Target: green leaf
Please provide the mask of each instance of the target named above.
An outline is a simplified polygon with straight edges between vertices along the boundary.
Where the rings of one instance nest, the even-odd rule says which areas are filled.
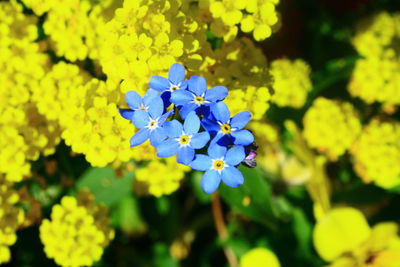
[[[196,172],[192,172],[191,179],[191,183],[193,191],[199,202],[206,204],[211,202],[211,195],[204,192],[200,185],[200,182],[204,173],[203,172],[195,171]]]
[[[165,244],[160,242],[155,244],[153,248],[154,258],[154,266],[159,267],[178,267],[179,265],[177,261],[171,257],[168,246]]]
[[[272,194],[271,187],[263,176],[261,170],[257,168],[251,169],[242,167],[241,170],[245,178],[245,181],[243,185],[237,188],[231,188],[225,185],[221,185],[220,190],[221,195],[225,202],[232,206],[235,211],[265,225],[266,227],[274,229],[276,226],[276,219],[274,215],[271,203],[272,203],[271,198]]]
[[[312,227],[311,223],[306,216],[304,212],[304,211],[299,208],[295,208],[291,211],[293,211],[293,219],[292,223],[293,231],[298,242],[298,246],[299,252],[304,257],[312,257]]]
[[[112,215],[113,219],[113,224],[120,228],[124,232],[129,234],[142,233],[146,230],[146,225],[141,215],[138,205],[137,199],[131,195],[128,195],[121,200],[116,207]]]
[[[123,177],[119,178],[113,169],[109,167],[105,167],[103,168],[91,168],[88,170],[78,179],[77,186],[78,189],[88,188],[95,196],[97,202],[105,204],[109,206],[113,206],[120,201],[125,197],[131,194],[132,183],[134,176],[132,172],[127,172]]]

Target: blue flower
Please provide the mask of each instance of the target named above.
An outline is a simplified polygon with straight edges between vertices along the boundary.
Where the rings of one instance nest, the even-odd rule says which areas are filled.
[[[211,145],[208,149],[208,156],[200,154],[196,155],[195,158],[190,165],[193,169],[201,171],[206,171],[201,180],[201,186],[206,193],[211,194],[218,188],[221,180],[227,185],[231,187],[237,187],[244,183],[244,179],[242,173],[235,167],[240,164],[245,158],[245,151],[243,146],[235,146],[227,150],[227,148],[219,145]]]
[[[231,144],[242,145],[246,146],[254,142],[254,137],[251,132],[247,130],[243,130],[249,121],[251,117],[250,112],[246,111],[241,112],[231,118],[229,110],[225,103],[219,102],[211,106],[211,114],[210,118],[203,118],[202,123],[203,127],[211,134],[216,135],[212,141],[210,145],[217,144],[224,146],[227,146]]]
[[[134,111],[132,121],[136,127],[141,129],[131,138],[130,142],[131,146],[136,146],[141,144],[149,138],[152,145],[156,146],[160,143],[167,138],[166,132],[163,125],[166,120],[173,112],[172,110],[167,112],[163,114],[164,107],[163,102],[160,96],[156,96],[151,99],[151,103],[149,103],[147,111],[143,110],[138,110]]]
[[[168,75],[168,79],[164,77],[158,76],[152,76],[149,83],[150,88],[159,91],[166,107],[169,106],[171,94],[178,90],[187,88],[187,81],[184,81],[185,75],[185,69],[180,63],[175,63],[170,67]]]
[[[211,105],[226,98],[228,91],[226,87],[221,86],[217,86],[207,90],[206,80],[202,77],[197,76],[193,75],[188,82],[188,90],[184,90],[176,91],[171,97],[171,102],[178,106],[183,106],[180,110],[180,114],[183,119],[186,118],[187,114],[194,110],[208,117],[209,110]]]
[[[130,108],[131,109],[119,109],[121,116],[125,118],[125,119],[132,120],[134,111],[139,110],[149,111],[148,110],[149,106],[153,98],[158,95],[158,92],[154,90],[150,89],[149,89],[143,98],[136,92],[134,91],[128,91],[125,96],[126,100],[127,103]]]
[[[200,126],[200,120],[194,112],[190,112],[186,118],[183,125],[176,120],[165,122],[164,127],[165,131],[166,129],[167,135],[170,138],[160,143],[157,147],[158,156],[164,158],[177,154],[177,161],[182,164],[188,165],[193,159],[195,154],[194,149],[199,149],[204,147],[210,139],[210,135],[206,132],[202,132],[198,133]]]

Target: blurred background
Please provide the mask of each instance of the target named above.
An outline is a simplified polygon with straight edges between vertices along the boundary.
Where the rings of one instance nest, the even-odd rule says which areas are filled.
[[[250,267],[275,266],[400,267],[399,209],[400,205],[400,26],[400,2],[393,0],[141,0],[0,0],[0,266],[235,266]],[[239,167],[246,180],[242,186],[234,189],[221,184],[217,192],[211,195],[204,193],[200,185],[202,173],[177,163],[175,158],[159,159],[149,142],[131,149],[129,139],[138,130],[120,115],[117,108],[126,108],[125,93],[133,89],[143,95],[152,75],[166,76],[170,65],[180,62],[187,70],[186,79],[193,75],[205,76],[209,87],[223,85],[230,90],[225,102],[233,115],[247,109],[254,115],[248,127],[254,134],[258,146],[257,168]]]

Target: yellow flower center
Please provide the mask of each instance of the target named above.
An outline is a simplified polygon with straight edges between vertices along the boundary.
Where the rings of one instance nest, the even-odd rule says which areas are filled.
[[[182,145],[187,145],[190,141],[190,137],[186,135],[182,135],[179,139],[179,143]]]
[[[154,127],[156,125],[156,121],[152,120],[154,121],[150,121],[149,125],[150,127]]]
[[[196,96],[194,99],[194,103],[199,104],[203,104],[205,100],[204,99],[202,96]]]
[[[223,169],[225,164],[224,161],[220,160],[215,160],[213,163],[213,168],[217,170],[221,170]]]
[[[175,91],[181,88],[177,85],[171,85],[170,89],[168,90],[173,91]]]
[[[147,107],[142,105],[139,107],[139,110],[142,110],[147,111]]]
[[[229,134],[231,131],[231,127],[230,125],[225,123],[226,124],[223,124],[220,126],[221,130],[224,134]]]

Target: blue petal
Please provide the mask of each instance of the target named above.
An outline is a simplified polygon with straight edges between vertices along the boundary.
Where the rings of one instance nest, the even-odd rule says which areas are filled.
[[[209,146],[208,151],[209,156],[213,159],[223,158],[225,156],[227,149],[226,147],[221,146],[217,144],[214,144]]]
[[[176,138],[182,135],[183,127],[181,123],[176,120],[171,120],[173,121],[167,121],[163,124],[163,128],[165,129],[167,136],[172,138]]]
[[[197,134],[200,128],[200,120],[195,111],[191,111],[186,117],[183,127],[186,134],[191,135]]]
[[[210,157],[206,155],[198,154],[197,154],[194,159],[190,164],[190,167],[193,169],[201,171],[205,171],[210,169],[212,164],[212,161]]]
[[[190,146],[195,149],[200,149],[202,148],[206,145],[210,138],[210,135],[206,132],[200,132],[202,133],[195,134],[191,139]]]
[[[188,84],[188,89],[194,93],[198,96],[202,96],[204,92],[205,92],[207,88],[206,81],[203,77],[199,77],[199,76],[194,75],[189,79]]]
[[[222,134],[222,136],[217,140],[216,141],[217,144],[221,146],[226,146],[226,147],[233,144],[233,137],[232,139],[231,135],[227,134]],[[215,137],[214,139],[216,139]]]
[[[228,150],[225,157],[225,161],[231,166],[235,166],[241,163],[245,158],[245,150],[243,146],[234,146]]]
[[[208,170],[203,176],[201,180],[201,186],[203,189],[205,193],[210,194],[214,192],[218,187],[220,183],[221,179],[221,177],[217,171],[213,170]]]
[[[186,117],[190,112],[195,110],[198,106],[194,103],[189,103],[187,104],[181,108],[180,113],[181,118],[183,119],[187,118]]]
[[[240,130],[238,131],[233,131],[231,134],[234,139],[234,144],[239,145],[243,145],[245,146],[250,144],[254,142],[254,137],[250,131],[246,130]]]
[[[210,146],[216,144],[220,146],[225,146],[225,147],[230,145],[233,144],[233,141],[231,136],[220,132],[214,137],[210,143]]]
[[[220,132],[220,127],[218,123],[216,121],[210,120],[206,118],[204,118],[201,122],[202,126],[211,134],[214,135],[218,133],[219,130]]]
[[[164,129],[162,128],[158,128],[150,132],[150,141],[153,146],[156,147],[163,141],[167,138],[167,136]]]
[[[188,81],[186,80],[187,81],[183,81],[180,86],[180,89],[183,90],[187,89],[188,85]]]
[[[168,111],[161,116],[158,121],[159,125],[159,126],[163,125],[167,118],[175,113],[174,112],[173,110],[172,110],[170,110]]]
[[[194,97],[189,91],[185,90],[175,90],[171,95],[170,101],[176,105],[178,106],[183,105],[185,105],[192,101]]]
[[[239,129],[239,130],[244,128],[250,120],[251,118],[251,113],[248,111],[245,111],[241,112],[236,115],[231,119],[231,123],[230,123],[233,128]]]
[[[222,170],[222,179],[225,184],[231,187],[237,187],[243,184],[244,182],[244,178],[241,172],[235,167],[227,167]]]
[[[158,91],[152,89],[148,89],[143,99],[143,102],[145,106],[149,106],[151,103],[154,97],[155,97],[159,96]]]
[[[222,102],[219,102],[211,106],[211,111],[217,120],[223,123],[227,123],[229,121],[230,117],[230,113],[228,108],[226,104]]]
[[[165,92],[161,93],[161,95],[160,95],[163,101],[164,105],[165,108],[169,107],[171,104],[170,100],[171,94],[171,92],[169,91],[163,91]]]
[[[196,109],[196,113],[199,114],[203,115],[203,117],[208,117],[210,113],[210,108],[209,104],[204,104],[202,105]]]
[[[137,146],[145,142],[149,137],[150,132],[149,131],[147,128],[145,128],[140,130],[130,139],[130,143],[131,147]]]
[[[179,147],[179,143],[177,141],[172,139],[168,139],[160,143],[157,147],[157,156],[163,158],[171,157],[172,156],[176,154]]]
[[[168,79],[160,76],[152,76],[149,83],[150,88],[156,90],[160,92],[162,92],[169,89],[170,87],[170,83]]]
[[[134,112],[132,122],[133,120],[134,125],[138,128],[142,128],[148,125],[148,124],[150,120],[149,114],[146,111],[142,110],[138,110]]]
[[[178,155],[177,160],[177,162],[185,165],[189,165],[192,161],[194,157],[195,154],[194,149],[193,149],[188,146],[184,147],[179,148],[177,155]]]
[[[162,98],[159,96],[155,96],[157,97],[152,98],[152,100],[149,106],[149,107],[148,111],[152,118],[155,119],[161,116],[164,110],[164,104]]]
[[[206,91],[205,98],[207,100],[211,102],[215,102],[224,100],[227,96],[228,95],[228,91],[226,87],[220,86],[216,86]]]
[[[132,110],[138,109],[142,102],[142,98],[137,92],[133,91],[128,91],[125,96],[127,104],[128,104],[131,109],[134,109]]]
[[[174,63],[170,68],[169,70],[168,79],[175,85],[179,85],[177,84],[182,83],[185,77],[185,69],[182,65],[178,63]]]
[[[119,109],[119,112],[122,117],[128,120],[132,120],[134,111],[130,109]]]

